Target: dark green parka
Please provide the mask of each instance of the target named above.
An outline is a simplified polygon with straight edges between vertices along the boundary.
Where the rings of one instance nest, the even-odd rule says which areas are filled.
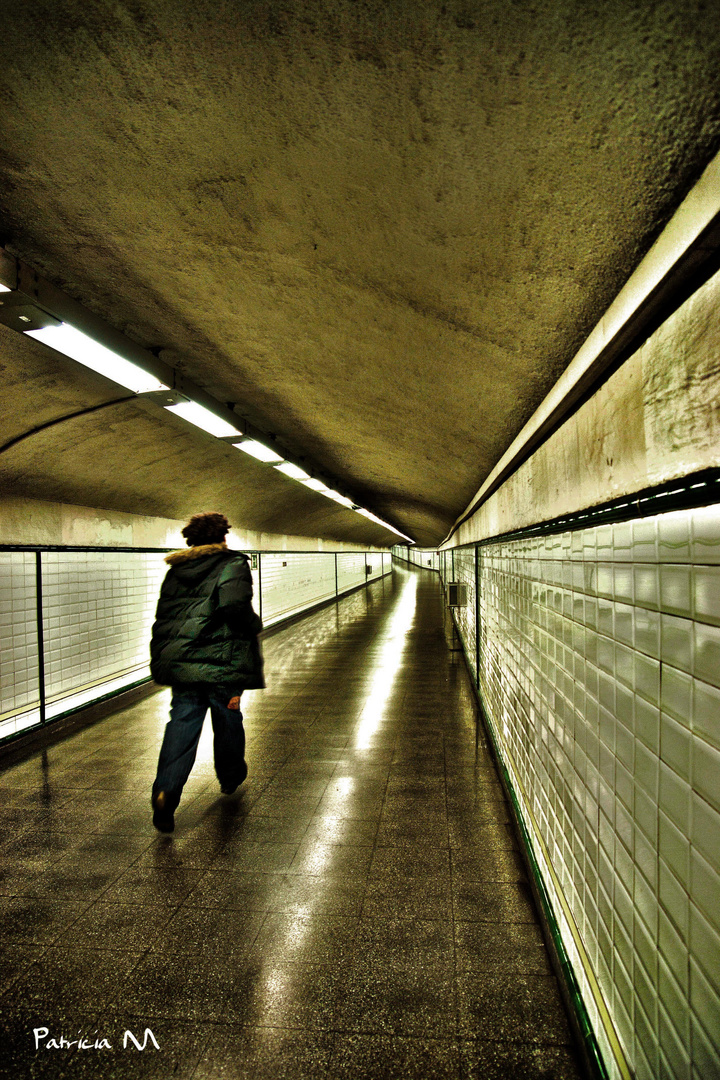
[[[257,635],[262,629],[262,622],[251,606],[253,591],[248,556],[228,549],[224,543],[195,546],[167,555],[165,561],[171,565],[161,588],[151,640],[151,673],[155,681],[163,685],[176,685],[201,683],[219,685],[239,691],[264,687],[261,655]]]

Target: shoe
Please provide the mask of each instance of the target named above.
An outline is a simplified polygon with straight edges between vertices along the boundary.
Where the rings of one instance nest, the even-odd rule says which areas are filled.
[[[165,791],[160,791],[157,795],[152,798],[153,814],[153,825],[161,832],[166,833],[170,833],[174,831],[174,811],[167,804],[168,800]]]
[[[244,763],[244,771],[242,776],[237,782],[221,784],[220,790],[223,795],[232,795],[244,781],[246,779],[248,772],[247,763]]]

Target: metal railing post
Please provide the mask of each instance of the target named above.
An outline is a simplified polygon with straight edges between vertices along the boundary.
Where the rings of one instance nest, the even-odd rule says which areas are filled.
[[[44,643],[43,608],[42,573],[42,556],[41,551],[37,549],[36,554],[36,626],[38,661],[38,679],[40,724],[44,725],[46,721],[46,701]]]
[[[474,551],[475,555],[475,636],[476,658],[476,682],[479,689],[480,684],[480,585],[479,562],[479,546],[475,545]]]

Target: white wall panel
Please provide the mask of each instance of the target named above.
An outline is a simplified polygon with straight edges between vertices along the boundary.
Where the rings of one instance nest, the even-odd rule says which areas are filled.
[[[365,573],[366,557],[364,553],[337,553],[338,592],[343,593],[365,582]]]
[[[479,549],[479,681],[484,703],[518,799],[563,938],[611,1075],[621,1076],[592,986],[596,979],[626,1058],[638,1077],[704,1080],[720,1072],[720,507],[709,507],[551,535],[483,545]],[[444,575],[469,583],[474,546],[445,553]],[[474,650],[474,627],[461,608],[456,617],[470,659]]]
[[[91,685],[127,674],[132,682],[148,675],[149,641],[160,586],[167,570],[161,553],[52,551],[42,553],[43,621],[46,695],[51,716],[54,702],[65,703],[67,696]]]
[[[65,549],[41,551],[45,697],[46,717],[51,719],[148,677],[149,642],[160,586],[167,570],[162,552],[139,552],[122,549],[94,551]],[[36,552],[0,551],[0,740],[40,722],[40,688],[37,633]],[[262,613],[266,627],[336,596],[336,560],[334,552],[250,553],[255,609]],[[375,580],[392,570],[390,553],[340,552],[337,557],[337,587],[339,594],[364,584],[366,580]]]
[[[335,558],[333,553],[261,553],[262,593],[263,622],[267,628],[282,619],[286,618],[335,595]]]
[[[440,569],[440,553],[433,549],[418,549],[412,546],[408,547],[404,545],[395,545],[392,549],[392,555],[397,558],[419,568],[430,569],[437,571]]]
[[[383,560],[382,553],[368,553],[365,557],[365,564],[367,568],[367,581],[375,580],[381,577],[383,573]]]
[[[36,558],[33,552],[0,552],[0,738],[4,738],[38,722],[39,718],[39,691],[38,650],[36,626]]]

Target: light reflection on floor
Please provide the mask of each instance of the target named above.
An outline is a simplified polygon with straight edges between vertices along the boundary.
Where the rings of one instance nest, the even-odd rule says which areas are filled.
[[[123,1027],[153,1030],[162,1052],[142,1059],[142,1078],[290,1080],[372,1080],[387,1075],[414,1080],[553,1075],[554,1080],[579,1080],[569,1035],[488,747],[477,732],[474,700],[465,669],[446,644],[439,579],[429,571],[401,570],[266,639],[268,690],[244,695],[250,774],[239,796],[221,799],[212,769],[210,723],[180,806],[174,836],[159,837],[151,825],[148,796],[167,713],[168,692],[143,700],[0,774],[3,872],[0,876],[0,1047],[8,1075],[55,1080],[51,1055],[36,1057],[28,1034],[39,1023],[58,1033],[101,1030],[121,1039]],[[125,1074],[125,1060],[83,1057],[82,1080]]]
[[[372,744],[372,738],[383,721],[385,708],[392,693],[397,674],[402,664],[404,652],[415,615],[417,592],[417,577],[411,574],[406,580],[387,625],[381,632],[379,637],[380,653],[371,670],[371,688],[361,713],[361,722],[355,734],[355,746],[359,749],[369,749]]]

